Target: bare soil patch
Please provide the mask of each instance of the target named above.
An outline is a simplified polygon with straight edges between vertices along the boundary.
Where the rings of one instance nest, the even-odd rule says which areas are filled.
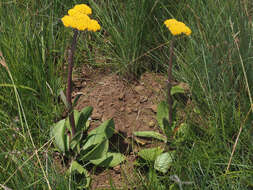
[[[105,189],[110,187],[110,181],[113,182],[116,187],[122,187],[123,183],[129,179],[124,179],[124,171],[130,171],[135,158],[135,154],[137,150],[132,146],[130,141],[134,141],[138,140],[133,136],[133,131],[144,131],[148,130],[159,131],[156,120],[156,111],[158,102],[164,99],[164,91],[166,83],[166,78],[160,74],[150,73],[144,73],[139,80],[131,83],[124,80],[115,74],[101,69],[92,69],[86,66],[80,69],[82,70],[77,71],[73,78],[74,86],[73,98],[78,94],[82,94],[75,109],[80,110],[87,106],[91,106],[94,108],[91,123],[91,129],[96,127],[108,119],[113,118],[115,123],[116,135],[111,140],[111,145],[115,150],[119,151],[127,156],[127,162],[120,166],[110,169],[103,170],[101,169],[96,169],[93,173],[92,178],[93,180],[91,189]],[[138,142],[146,143],[142,140]],[[130,175],[131,171],[127,173]]]

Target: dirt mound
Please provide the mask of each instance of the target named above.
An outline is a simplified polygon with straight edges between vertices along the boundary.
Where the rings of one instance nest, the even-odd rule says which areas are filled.
[[[74,86],[73,98],[78,94],[82,94],[75,109],[80,110],[87,106],[91,106],[94,108],[92,116],[91,129],[99,125],[104,121],[111,118],[114,119],[116,131],[125,139],[132,138],[132,133],[135,131],[153,130],[158,131],[157,123],[155,118],[156,116],[157,103],[163,99],[164,99],[164,89],[166,82],[166,78],[158,74],[150,73],[146,73],[142,75],[139,81],[131,83],[125,81],[115,74],[100,70],[94,70],[84,67],[81,72],[77,72],[78,74],[73,76]],[[122,172],[119,172],[114,169],[112,170],[108,170],[98,173],[97,171],[93,177],[92,189],[104,188],[109,186],[110,178],[119,182],[122,180]],[[129,155],[128,159],[133,159],[133,150],[126,148],[122,148],[124,142],[118,142],[118,149],[123,153]]]

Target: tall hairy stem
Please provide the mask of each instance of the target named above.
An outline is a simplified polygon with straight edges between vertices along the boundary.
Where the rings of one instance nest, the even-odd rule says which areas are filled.
[[[72,80],[73,62],[74,53],[75,51],[77,42],[78,30],[74,30],[74,33],[72,41],[71,48],[69,52],[68,61],[68,72],[67,85],[66,96],[68,104],[68,114],[71,127],[72,137],[74,136],[76,131],[75,128],[74,114],[72,106],[72,101],[71,97],[72,91]]]
[[[167,83],[168,97],[167,97],[169,113],[169,121],[168,121],[171,128],[172,124],[172,110],[173,100],[171,95],[172,81],[172,65],[174,50],[174,37],[171,41],[170,50],[170,56],[168,68],[168,78]]]

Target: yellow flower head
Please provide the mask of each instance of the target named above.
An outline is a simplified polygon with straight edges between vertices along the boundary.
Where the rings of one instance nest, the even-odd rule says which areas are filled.
[[[80,12],[81,13],[89,15],[92,14],[92,10],[88,5],[84,4],[78,4],[80,5],[75,5],[73,9],[74,9]]]
[[[81,5],[75,5],[74,8],[73,8],[68,11],[68,15],[66,15],[61,19],[64,25],[64,26],[69,27],[75,28],[75,29],[83,31],[83,30],[96,31],[101,29],[99,28],[101,28],[99,24],[96,20],[90,19],[90,17],[88,15],[92,13],[92,11],[90,7],[84,4],[79,4]]]
[[[177,35],[183,34],[183,33],[187,35],[188,36],[192,33],[191,29],[188,27],[182,22],[180,22],[175,19],[169,19],[164,22],[164,23],[166,26],[174,36]]]
[[[89,26],[88,27],[89,32],[90,31],[94,31],[94,32],[98,30],[100,30],[101,27],[100,27],[99,23],[95,20],[91,19],[90,22]]]

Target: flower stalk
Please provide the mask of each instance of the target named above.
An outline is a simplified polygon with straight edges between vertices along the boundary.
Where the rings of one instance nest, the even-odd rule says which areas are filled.
[[[175,19],[168,19],[164,21],[164,23],[173,36],[170,46],[170,52],[168,70],[168,76],[167,85],[168,95],[167,99],[168,105],[169,126],[172,127],[173,118],[172,117],[173,113],[172,115],[173,110],[172,109],[173,103],[172,94],[171,96],[172,82],[172,64],[174,52],[174,40],[175,42],[174,36],[184,34],[188,36],[190,36],[192,32],[191,29],[182,22],[180,22]]]
[[[167,87],[168,93],[167,101],[168,103],[168,113],[169,111],[168,115],[169,121],[168,121],[170,126],[172,126],[172,120],[173,122],[172,114],[173,110],[172,109],[173,101],[171,93],[172,83],[172,65],[174,50],[174,38],[172,38],[170,46],[170,54],[169,58],[168,73]]]
[[[101,28],[99,24],[96,20],[90,18],[88,15],[92,14],[92,10],[88,5],[84,4],[78,4],[73,7],[73,8],[68,10],[68,14],[61,18],[62,23],[65,27],[69,27],[74,29],[74,33],[72,41],[71,48],[68,53],[68,71],[67,82],[66,97],[68,104],[68,113],[70,125],[71,127],[72,137],[74,137],[76,132],[74,116],[71,94],[72,96],[72,77],[73,65],[74,53],[76,49],[77,41],[77,39],[79,31],[86,31],[84,30],[96,32],[97,31]]]
[[[77,42],[78,30],[74,29],[74,33],[72,41],[71,48],[69,51],[68,62],[68,70],[67,83],[66,96],[68,104],[68,113],[70,125],[71,126],[72,138],[75,134],[75,125],[73,109],[72,104],[72,100],[71,96],[72,92],[72,80],[73,62],[74,53],[75,51]]]

